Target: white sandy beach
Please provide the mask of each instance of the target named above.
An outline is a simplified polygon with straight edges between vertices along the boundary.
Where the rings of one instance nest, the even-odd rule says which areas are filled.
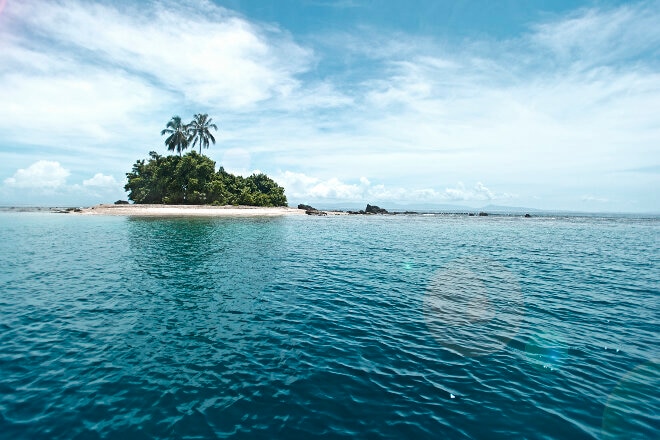
[[[182,216],[243,217],[276,216],[295,215],[306,215],[304,210],[288,207],[265,207],[243,206],[216,206],[194,205],[174,205],[140,204],[121,205],[107,204],[103,204],[83,209],[77,215],[106,215],[129,216]]]

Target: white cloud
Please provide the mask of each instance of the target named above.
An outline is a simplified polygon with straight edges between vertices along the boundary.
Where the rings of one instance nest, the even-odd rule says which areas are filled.
[[[565,60],[571,60],[583,66],[595,63],[609,62],[622,58],[631,58],[647,50],[655,50],[660,43],[660,29],[657,24],[660,20],[660,9],[657,1],[642,1],[607,10],[583,9],[567,17],[533,26],[532,42],[548,48],[558,57]]]
[[[495,194],[488,188],[484,186],[481,182],[477,182],[473,189],[466,189],[465,185],[461,182],[459,182],[456,188],[447,188],[444,193],[446,199],[454,201],[489,201],[495,199],[507,199],[513,197],[508,194]]]
[[[506,198],[511,192],[532,203],[547,199],[576,203],[596,188],[612,200],[641,200],[635,208],[659,203],[648,188],[657,187],[657,177],[645,176],[633,181],[615,170],[640,169],[655,161],[660,130],[656,115],[660,112],[660,74],[655,54],[660,41],[658,2],[640,2],[609,9],[584,9],[529,25],[529,32],[508,40],[487,39],[450,44],[441,38],[386,33],[376,28],[357,28],[343,36],[303,35],[304,43],[278,26],[259,23],[203,0],[144,2],[137,5],[75,0],[8,2],[0,29],[0,92],[1,172],[9,176],[31,155],[65,161],[79,180],[102,159],[106,173],[119,176],[151,148],[163,152],[160,128],[176,112],[185,118],[201,108],[219,122],[218,144],[204,153],[242,175],[255,166],[265,171],[286,170],[287,196],[395,200],[486,201]],[[486,182],[488,186],[460,186],[453,182]]]
[[[61,166],[59,162],[55,161],[40,160],[34,163],[27,168],[17,170],[13,176],[5,179],[4,183],[10,187],[23,188],[36,188],[53,189],[64,186],[67,178],[71,173]]]
[[[117,187],[118,183],[113,176],[109,175],[105,175],[101,173],[97,173],[91,178],[83,181],[83,186],[88,187],[108,188],[112,188]]]
[[[293,200],[306,200],[359,202],[366,201],[383,201],[412,203],[416,202],[435,203],[473,201],[507,200],[513,198],[513,195],[505,193],[495,193],[478,181],[472,189],[467,189],[460,181],[456,188],[448,188],[443,191],[439,191],[432,188],[411,189],[400,187],[391,187],[381,184],[372,185],[369,179],[365,177],[359,178],[359,183],[347,183],[335,177],[324,179],[315,178],[302,173],[286,171],[275,177],[278,183],[284,187],[288,197]]]
[[[242,108],[273,97],[288,93],[300,85],[295,75],[307,69],[311,58],[310,51],[292,42],[287,34],[272,26],[259,26],[207,1],[188,1],[142,2],[138,5],[124,5],[122,9],[101,3],[90,4],[72,0],[48,3],[29,1],[13,5],[8,12],[33,31],[59,45],[69,45],[76,51],[84,50],[94,54],[95,62],[119,67],[137,75],[150,77],[166,89],[185,95],[186,99],[207,105],[219,101],[232,108]]]
[[[139,110],[147,108],[158,102],[164,103],[165,99],[158,97],[156,92],[151,86],[120,71],[103,71],[93,67],[79,66],[78,72],[57,75],[16,73],[1,75],[0,93],[7,104],[0,107],[0,119],[13,122],[2,129],[8,138],[27,143],[53,144],[62,149],[70,151],[88,152],[91,146],[110,142],[126,135],[127,131],[139,131],[139,118],[134,120]],[[150,123],[146,126],[156,132],[158,127]]]
[[[362,192],[357,185],[344,183],[335,177],[327,180],[318,182],[313,186],[307,190],[309,196],[313,198],[349,200],[355,200],[362,197]]]
[[[21,2],[10,2],[2,18],[9,26],[0,26],[0,96],[4,97],[0,111],[0,129],[6,142],[47,146],[62,153],[89,153],[96,150],[99,157],[117,156],[117,145],[122,145],[124,155],[132,156],[162,142],[158,134],[172,114],[179,113],[184,101],[194,106],[189,115],[204,108],[220,109],[218,113],[252,111],[257,103],[272,101],[272,105],[292,109],[289,102],[306,101],[305,107],[334,106],[346,99],[329,84],[320,83],[306,92],[296,75],[308,69],[313,58],[313,52],[293,42],[289,34],[274,26],[253,23],[225,9],[203,0],[142,2],[138,5],[117,5],[71,0],[45,2],[28,0]],[[315,101],[314,94],[322,98]]]
[[[319,82],[300,86],[282,93],[280,99],[272,103],[272,109],[280,111],[291,111],[300,112],[301,110],[330,109],[344,108],[355,104],[355,99],[339,90],[335,85],[327,82]]]
[[[359,185],[347,184],[334,177],[324,180],[317,178],[308,176],[303,173],[299,173],[288,171],[285,172],[276,177],[277,182],[284,187],[286,192],[287,196],[293,199],[327,199],[360,200],[362,197],[362,191]]]

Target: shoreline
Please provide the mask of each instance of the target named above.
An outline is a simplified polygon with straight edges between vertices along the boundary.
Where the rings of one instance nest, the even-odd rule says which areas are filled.
[[[177,217],[197,216],[202,217],[256,217],[260,216],[269,217],[299,215],[322,216],[376,215],[381,216],[399,216],[403,215],[414,216],[461,216],[480,217],[484,216],[509,218],[520,217],[528,217],[544,218],[555,217],[570,218],[574,217],[619,218],[660,219],[660,213],[604,213],[553,211],[532,211],[532,215],[523,211],[515,212],[492,211],[479,215],[482,211],[478,210],[470,211],[391,211],[384,214],[369,213],[362,211],[358,211],[331,209],[326,210],[289,207],[262,207],[242,205],[238,206],[230,205],[221,206],[203,205],[130,204],[122,204],[118,205],[108,203],[82,207],[50,206],[0,206],[0,213],[49,213],[79,215],[104,216]]]
[[[263,216],[268,217],[298,215],[305,215],[305,211],[296,208],[286,207],[271,207],[237,206],[230,205],[224,206],[198,205],[174,205],[152,204],[131,204],[125,205],[105,204],[101,204],[68,212],[74,215],[95,215],[155,217],[162,216],[179,216],[234,217],[259,217]]]

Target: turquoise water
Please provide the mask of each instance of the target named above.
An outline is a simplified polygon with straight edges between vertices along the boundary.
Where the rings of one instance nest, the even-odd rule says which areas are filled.
[[[318,435],[333,438],[657,438],[660,431],[658,358],[660,222],[659,218],[400,216],[303,217],[240,219],[164,219],[72,216],[42,213],[2,213],[0,223],[0,438],[305,438]]]

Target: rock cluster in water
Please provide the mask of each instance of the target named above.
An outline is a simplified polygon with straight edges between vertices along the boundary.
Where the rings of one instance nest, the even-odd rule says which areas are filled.
[[[67,214],[71,212],[79,213],[83,212],[81,208],[76,208],[70,207],[72,208],[51,208],[51,212],[56,213],[62,213]]]
[[[349,214],[390,214],[388,213],[390,212],[383,208],[377,207],[379,206],[367,204],[365,210],[355,211],[348,211]]]
[[[375,205],[371,205],[367,204],[365,211],[368,214],[388,214],[388,211]]]
[[[309,205],[302,204],[298,204],[298,209],[306,210],[304,211],[308,215],[312,215],[323,216],[327,215],[327,212],[323,211],[321,211]]]
[[[384,215],[419,215],[420,212],[407,210],[403,212],[399,211],[391,212],[376,205],[367,204],[365,210],[354,211],[350,210],[346,211],[337,210],[329,211],[323,211],[306,204],[299,204],[297,209],[305,210],[306,214],[321,216],[328,215],[328,212],[335,214],[369,215],[379,214]],[[467,215],[471,217],[475,216],[484,217],[492,215],[485,211],[473,212],[452,212],[454,211],[445,213],[439,212],[434,214]],[[524,218],[531,218],[532,216],[528,213],[524,214]]]

